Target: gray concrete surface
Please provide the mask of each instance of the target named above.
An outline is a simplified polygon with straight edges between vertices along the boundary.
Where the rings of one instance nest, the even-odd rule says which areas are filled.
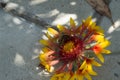
[[[41,39],[43,34],[44,28],[42,27],[26,21],[25,20],[18,17],[13,16],[7,13],[2,10],[0,10],[0,80],[49,80],[49,77],[45,77],[40,75],[40,70],[35,69],[39,63],[38,59],[36,58],[39,53],[41,46],[42,45],[38,44],[38,40]],[[60,24],[64,24],[62,25],[68,24],[69,18],[69,17],[73,17],[73,19],[75,19],[77,24],[80,24],[81,20],[84,19],[95,12],[94,11],[84,0],[0,0],[3,1],[11,1],[16,3],[21,6],[23,7],[20,7],[28,12],[33,13],[45,19],[45,21],[53,25]],[[110,2],[110,6],[112,13],[113,19],[115,23],[116,28],[112,28],[110,21],[105,16],[103,19],[100,25],[101,25],[104,30],[105,28],[105,34],[107,38],[111,40],[111,45],[109,48],[112,52],[113,53],[105,57],[105,62],[102,67],[95,68],[99,75],[94,77],[93,75],[93,80],[120,80],[120,41],[120,13],[120,1],[118,0],[112,0],[111,4]]]

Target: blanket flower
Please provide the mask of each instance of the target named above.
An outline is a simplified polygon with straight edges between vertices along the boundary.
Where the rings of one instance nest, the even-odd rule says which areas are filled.
[[[101,26],[97,26],[95,22],[93,22],[91,17],[86,18],[88,19],[82,21],[82,24],[77,27],[74,20],[71,17],[70,20],[70,27],[67,28],[67,27],[61,25],[57,25],[57,29],[59,30],[56,30],[52,28],[48,28],[46,34],[44,35],[48,38],[40,40],[40,43],[43,44],[43,48],[42,51],[39,56],[40,62],[40,64],[44,66],[44,67],[48,72],[52,72],[53,74],[50,80],[84,80],[85,78],[88,80],[92,80],[91,75],[97,75],[97,73],[93,70],[93,66],[101,66],[101,64],[96,61],[96,56],[103,64],[104,60],[103,54],[108,54],[112,53],[108,50],[105,48],[110,45],[110,43],[104,36],[104,31],[99,27]]]

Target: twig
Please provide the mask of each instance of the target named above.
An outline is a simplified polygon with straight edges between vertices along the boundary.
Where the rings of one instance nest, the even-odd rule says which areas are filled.
[[[15,3],[10,3],[0,2],[0,8],[4,10],[4,11],[9,13],[13,15],[14,16],[20,17],[26,20],[36,24],[42,27],[47,28],[47,27],[52,25],[49,24],[43,19],[35,15],[36,14],[29,13],[25,11],[21,10],[19,6],[15,6],[14,8],[14,5],[12,9],[9,5],[11,4],[15,5]]]

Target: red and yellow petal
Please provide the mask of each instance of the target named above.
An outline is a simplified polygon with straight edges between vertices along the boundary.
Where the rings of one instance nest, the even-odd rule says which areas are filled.
[[[101,53],[102,49],[103,48],[99,45],[95,45],[95,47],[94,45],[92,49],[95,53],[96,54]]]

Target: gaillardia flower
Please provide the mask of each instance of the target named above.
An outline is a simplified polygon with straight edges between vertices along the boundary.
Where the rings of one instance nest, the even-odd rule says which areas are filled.
[[[48,29],[45,35],[46,35],[47,39],[40,40],[40,43],[44,45],[42,51],[39,56],[40,62],[40,63],[48,72],[52,72],[53,74],[50,80],[84,80],[85,78],[88,80],[92,80],[91,75],[97,75],[97,73],[93,70],[93,66],[101,66],[101,64],[96,61],[96,57],[102,62],[104,62],[104,58],[103,58],[102,54],[107,54],[111,53],[109,50],[105,49],[106,47],[110,45],[110,43],[104,36],[103,31],[100,27],[96,25],[96,23],[92,21],[91,17],[88,17],[85,21],[84,19],[81,25],[77,27],[73,19],[71,17],[70,20],[70,27],[68,28],[64,26],[60,25],[57,25],[58,30],[56,30],[52,28],[48,28]]]

